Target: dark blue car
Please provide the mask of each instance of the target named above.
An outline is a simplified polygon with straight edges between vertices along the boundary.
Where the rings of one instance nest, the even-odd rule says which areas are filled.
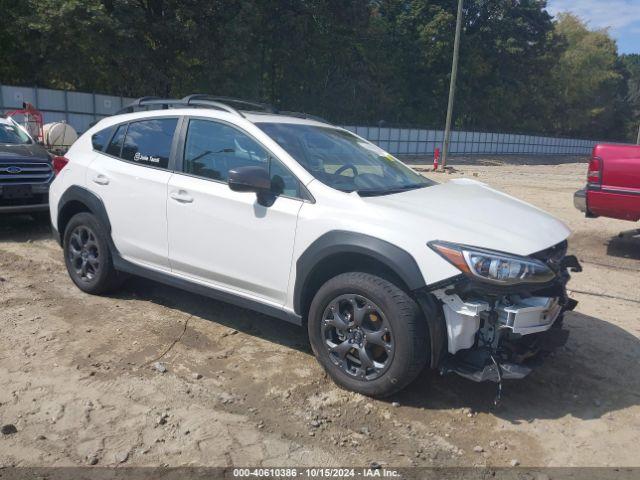
[[[49,186],[54,177],[52,165],[52,156],[40,145],[29,136],[23,128],[10,118],[0,116],[0,214],[7,213],[28,213],[36,217],[48,218],[48,198]]]

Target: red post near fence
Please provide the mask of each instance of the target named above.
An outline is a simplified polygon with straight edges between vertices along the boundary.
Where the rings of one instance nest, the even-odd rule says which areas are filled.
[[[440,150],[437,146],[434,151],[434,159],[433,166],[435,172],[438,168],[439,161],[440,155]]]

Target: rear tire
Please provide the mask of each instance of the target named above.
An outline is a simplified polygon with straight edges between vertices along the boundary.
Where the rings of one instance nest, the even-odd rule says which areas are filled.
[[[103,227],[93,215],[86,212],[75,214],[69,221],[64,232],[63,247],[66,267],[72,280],[80,290],[90,294],[100,294],[112,291],[119,287],[123,278],[114,268],[107,235]]]
[[[311,346],[318,361],[337,384],[347,389],[372,397],[385,397],[400,391],[416,378],[426,364],[429,354],[428,332],[419,306],[406,292],[387,280],[367,273],[351,272],[336,276],[325,283],[319,290],[312,301],[308,318],[308,329]]]

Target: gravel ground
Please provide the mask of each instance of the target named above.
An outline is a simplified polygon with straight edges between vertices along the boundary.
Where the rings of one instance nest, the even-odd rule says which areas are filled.
[[[640,466],[636,447],[640,442],[640,313],[640,238],[633,236],[638,225],[609,219],[586,219],[572,206],[572,193],[583,184],[586,166],[578,162],[556,165],[460,165],[456,174],[426,174],[443,182],[462,175],[482,181],[543,208],[566,222],[574,230],[569,246],[585,266],[570,282],[571,295],[581,303],[565,320],[571,334],[568,344],[525,380],[507,383],[503,406],[493,410],[494,385],[473,383],[455,376],[441,377],[426,370],[405,392],[383,402],[340,390],[327,378],[313,358],[303,330],[268,317],[145,280],[132,278],[116,296],[96,297],[83,294],[68,280],[59,248],[44,225],[35,224],[28,216],[0,218],[0,426],[0,466],[142,465],[366,466],[376,462],[384,466],[508,466],[517,463],[523,466]]]

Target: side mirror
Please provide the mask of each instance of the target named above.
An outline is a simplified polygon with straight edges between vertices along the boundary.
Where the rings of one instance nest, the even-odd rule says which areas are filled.
[[[261,206],[270,207],[275,202],[276,196],[272,190],[272,183],[267,170],[261,167],[248,166],[246,167],[239,167],[228,171],[228,184],[231,190],[238,192],[252,192],[256,193],[258,202]]]
[[[253,192],[257,194],[271,192],[271,180],[267,170],[261,167],[250,166],[234,168],[228,172],[228,184],[231,190],[239,192]]]

